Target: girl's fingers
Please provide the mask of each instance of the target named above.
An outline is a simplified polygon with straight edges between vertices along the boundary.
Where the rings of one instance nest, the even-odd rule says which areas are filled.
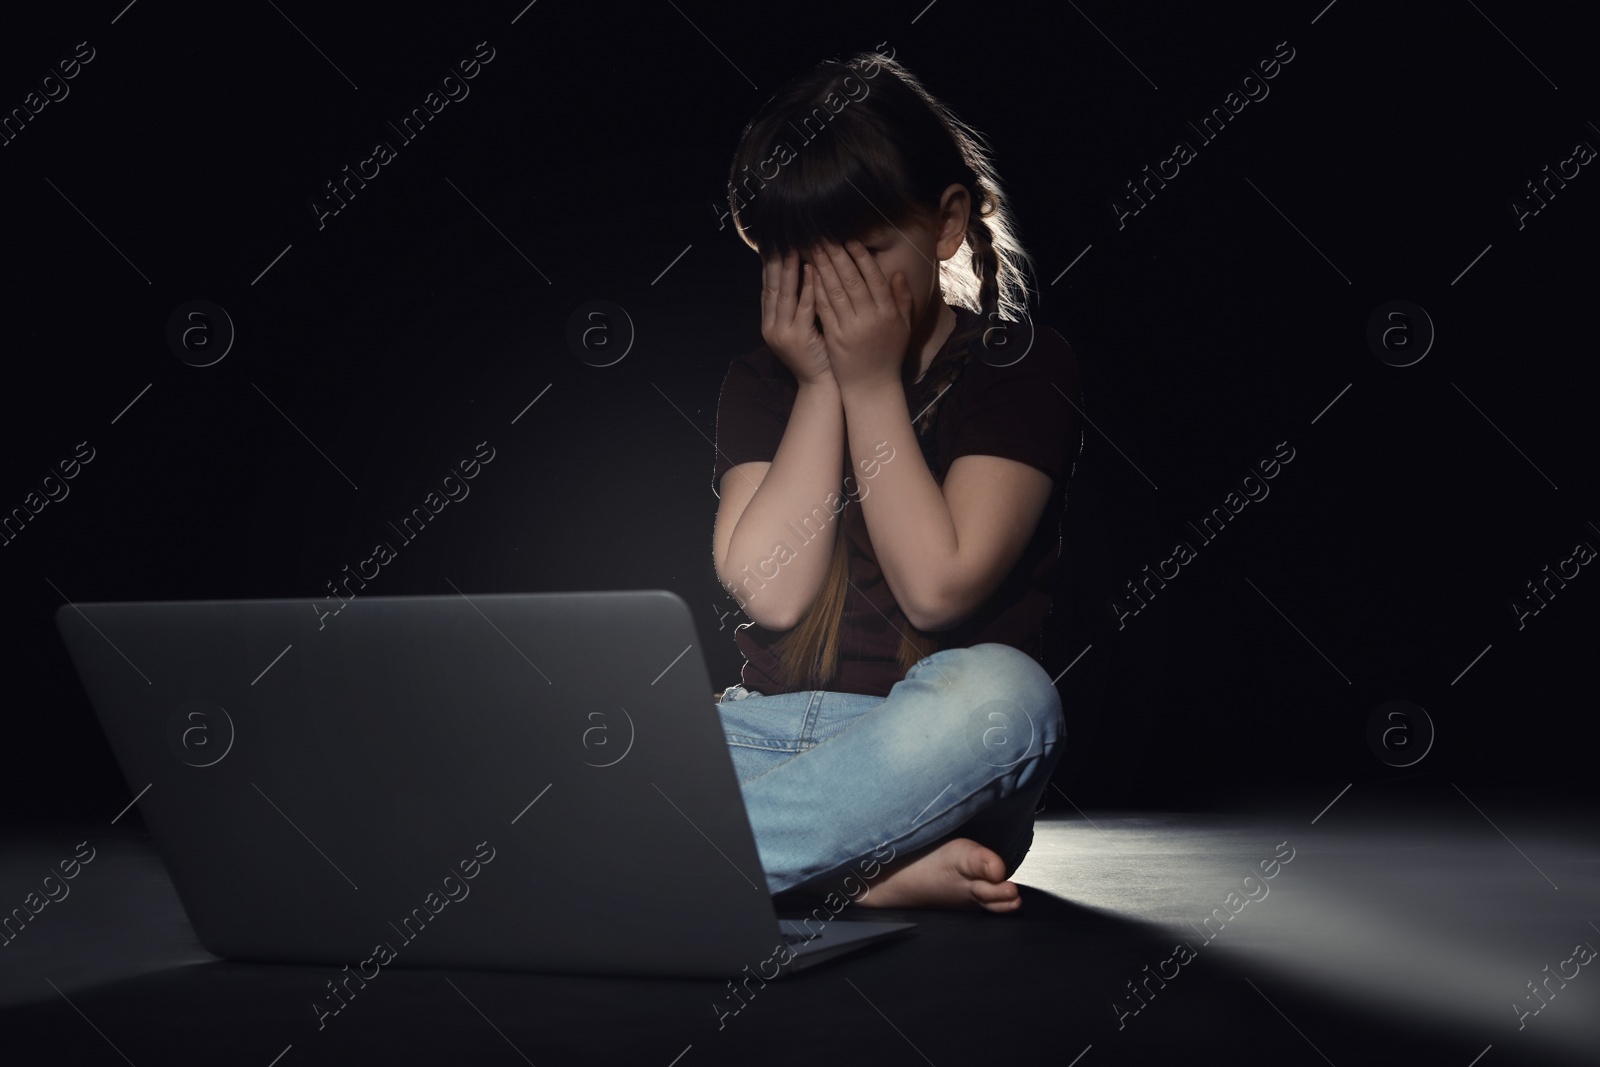
[[[855,253],[847,246],[852,243],[861,247],[863,258],[870,259],[861,243],[852,239],[844,245],[829,242],[826,251],[830,262],[835,268],[841,288],[852,313],[861,314],[869,310],[870,305],[878,303],[878,297],[871,290],[855,258]]]
[[[851,239],[846,246],[855,265],[863,280],[874,303],[881,307],[895,307],[896,303],[889,284],[874,258],[867,252],[865,244],[856,239]]]
[[[770,326],[773,320],[771,312],[771,299],[773,282],[772,277],[772,258],[764,255],[762,259],[760,302],[762,327],[764,334]]]
[[[763,257],[761,302],[763,332],[787,328],[794,318],[792,307],[796,302],[798,253],[792,250],[783,256],[772,255]]]
[[[784,255],[781,272],[779,295],[779,323],[786,325],[793,318],[793,306],[796,301],[798,253],[792,249]]]
[[[841,274],[833,259],[835,246],[825,245],[820,250],[820,254],[813,254],[814,265],[817,269],[826,299],[823,303],[829,304],[831,310],[842,312],[854,312],[853,304],[848,290],[842,281]],[[834,308],[834,303],[840,306]]]
[[[814,312],[816,317],[821,320],[826,334],[836,334],[838,326],[838,319],[831,300],[825,289],[821,298],[814,300],[815,306]],[[817,273],[814,267],[812,274]]]

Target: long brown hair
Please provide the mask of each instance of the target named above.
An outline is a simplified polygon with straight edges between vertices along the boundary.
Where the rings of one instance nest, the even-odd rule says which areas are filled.
[[[739,236],[753,249],[781,254],[827,239],[841,243],[889,219],[897,225],[936,209],[947,186],[964,185],[972,206],[962,252],[939,264],[940,285],[945,301],[976,313],[964,328],[946,342],[918,382],[919,354],[909,351],[901,373],[911,411],[922,413],[916,429],[920,436],[933,428],[941,398],[980,347],[994,318],[1016,322],[1027,316],[1029,257],[1019,242],[983,135],[963,122],[890,55],[862,52],[845,61],[825,60],[789,83],[769,100],[744,129],[729,172],[729,208]],[[822,690],[837,675],[842,617],[849,590],[848,551],[841,511],[829,568],[817,596],[800,622],[772,646],[787,687]],[[908,625],[902,632],[897,661],[902,675],[939,647],[937,637]],[[849,454],[841,477],[850,474]]]

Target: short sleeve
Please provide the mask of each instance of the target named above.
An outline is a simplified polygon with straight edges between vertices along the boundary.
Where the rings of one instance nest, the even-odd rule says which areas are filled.
[[[720,499],[720,482],[728,470],[742,463],[772,460],[782,439],[795,399],[795,379],[763,346],[733,360],[725,377],[718,402],[712,491]]]
[[[955,416],[956,423],[945,469],[962,455],[991,455],[1026,463],[1049,474],[1058,487],[1070,472],[1070,463],[1081,442],[1081,400],[1076,363],[1069,344],[1052,328],[1041,325],[1026,356],[1003,368],[975,359],[964,368],[957,385],[965,384]]]

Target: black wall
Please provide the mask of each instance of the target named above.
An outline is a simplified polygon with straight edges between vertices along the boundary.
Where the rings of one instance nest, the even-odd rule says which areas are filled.
[[[0,109],[69,91],[8,131],[0,162],[5,211],[0,509],[20,508],[75,451],[94,456],[0,551],[8,624],[0,777],[7,823],[116,811],[129,797],[51,620],[63,601],[303,596],[311,602],[482,440],[497,451],[470,491],[368,586],[371,594],[671,588],[694,608],[714,681],[737,681],[733,604],[716,583],[710,556],[715,403],[728,360],[758,343],[758,262],[715,211],[739,128],[781,82],[818,59],[883,46],[989,139],[1042,283],[1035,318],[1071,340],[1083,365],[1091,430],[1072,490],[1047,668],[1060,679],[1074,745],[1056,780],[1076,803],[1220,804],[1267,783],[1485,779],[1571,790],[1591,758],[1597,579],[1587,565],[1521,625],[1510,601],[1585,541],[1600,548],[1594,462],[1594,252],[1600,189],[1574,144],[1600,145],[1592,28],[1562,4],[1485,14],[1470,6],[1107,5],[804,5],[775,20],[770,9],[730,4],[455,4],[436,10],[113,3],[7,15],[0,43]],[[1368,718],[1393,698],[1426,708],[1438,738],[1420,763],[1391,768],[1367,744]],[[583,363],[566,342],[572,314],[591,299],[621,305],[637,333],[625,359],[604,368]],[[223,308],[236,333],[225,359],[191,367],[167,338],[173,313],[195,299]],[[1284,441],[1294,457],[1211,544],[1190,529]],[[408,144],[389,128],[459,63],[494,50],[468,88]],[[1198,553],[1139,613],[1118,617],[1109,600],[1185,539]],[[339,213],[319,220],[311,202],[384,139],[397,153]],[[1272,77],[1209,144],[1191,128],[1263,62],[1293,53]],[[1126,189],[1181,139],[1196,153],[1135,215]],[[1386,346],[1368,342],[1375,315],[1407,300]],[[93,48],[70,81],[44,75]],[[213,310],[206,345],[226,332]]]

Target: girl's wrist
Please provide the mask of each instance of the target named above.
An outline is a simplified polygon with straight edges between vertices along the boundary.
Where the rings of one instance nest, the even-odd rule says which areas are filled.
[[[899,378],[886,375],[864,377],[853,380],[846,384],[836,383],[836,387],[840,392],[842,401],[855,400],[859,402],[874,403],[884,402],[886,398],[898,397],[904,401],[905,395],[903,383]]]
[[[813,391],[822,391],[837,395],[840,391],[840,387],[835,377],[831,373],[822,377],[811,379],[798,379],[798,385],[803,389],[809,389]]]

